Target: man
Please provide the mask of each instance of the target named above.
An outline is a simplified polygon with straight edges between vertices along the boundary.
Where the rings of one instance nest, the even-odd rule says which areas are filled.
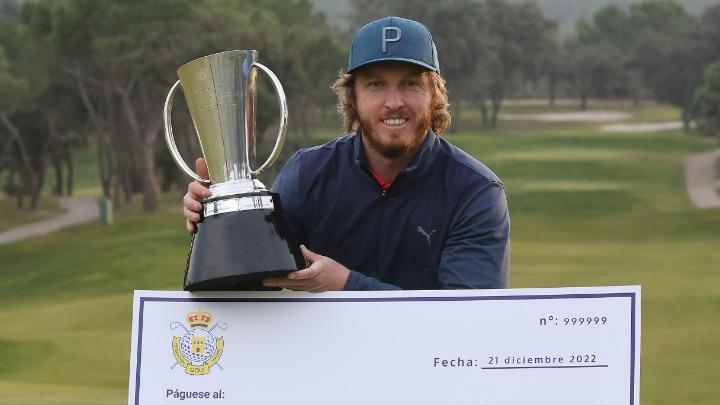
[[[467,154],[438,136],[450,123],[445,83],[440,75],[436,48],[426,27],[417,22],[397,17],[386,17],[362,27],[353,38],[348,68],[333,85],[346,131],[352,133],[320,146],[298,151],[289,161],[278,176],[271,190],[280,194],[287,221],[300,242],[302,251],[310,266],[286,276],[266,279],[263,285],[304,291],[411,289],[506,288],[509,268],[509,219],[503,184],[489,169]],[[210,196],[208,189],[198,182],[192,182],[183,201],[188,230],[194,233],[196,223],[201,220],[201,200]],[[205,162],[199,158],[195,165],[201,175],[207,175]]]

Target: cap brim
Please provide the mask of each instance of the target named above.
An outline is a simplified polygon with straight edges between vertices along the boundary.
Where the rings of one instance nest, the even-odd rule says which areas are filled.
[[[404,58],[392,57],[385,58],[375,59],[359,64],[352,68],[345,73],[351,73],[359,68],[372,64],[380,62],[390,61],[394,61],[403,62],[423,67],[429,70],[436,72],[438,71],[436,68],[426,63],[417,60]]]

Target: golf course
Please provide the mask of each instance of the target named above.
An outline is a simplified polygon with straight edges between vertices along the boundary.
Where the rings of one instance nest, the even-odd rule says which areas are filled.
[[[508,120],[493,129],[481,129],[479,112],[464,107],[459,132],[443,136],[489,166],[504,181],[510,209],[512,257],[510,283],[511,288],[540,287],[642,285],[641,402],[645,404],[716,404],[720,395],[717,381],[720,377],[720,209],[696,209],[686,194],[683,164],[689,154],[717,148],[717,141],[676,130],[652,132],[603,132],[601,122]],[[35,405],[127,404],[132,296],[135,289],[180,290],[189,241],[180,208],[181,189],[163,194],[159,210],[143,214],[139,197],[114,212],[113,226],[92,222],[37,237],[0,246],[0,317],[4,324],[0,340],[0,404]],[[672,107],[646,102],[635,108],[629,100],[590,104],[590,110],[621,111],[631,114],[623,123],[676,121],[680,112]],[[0,231],[51,216],[58,207],[52,196],[45,194],[37,213],[15,208],[13,200],[1,196]],[[76,195],[100,196],[93,150],[77,152]],[[503,113],[528,114],[577,111],[577,105],[504,107]],[[335,134],[336,123],[318,125],[317,145]]]

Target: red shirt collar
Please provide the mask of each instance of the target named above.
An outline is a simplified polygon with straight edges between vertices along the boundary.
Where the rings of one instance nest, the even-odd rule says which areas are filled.
[[[371,174],[375,181],[376,181],[383,191],[388,191],[391,185],[392,184],[388,182],[381,178],[380,175],[371,168],[369,168]]]

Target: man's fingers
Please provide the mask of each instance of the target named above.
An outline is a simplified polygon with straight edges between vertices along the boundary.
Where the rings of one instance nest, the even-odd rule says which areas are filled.
[[[306,290],[307,291],[313,293],[319,293],[328,291],[328,289],[324,284],[323,286],[319,286]]]
[[[186,229],[190,234],[194,234],[196,230],[196,227],[194,223],[189,220],[186,219]]]
[[[188,185],[188,192],[192,194],[195,199],[195,196],[198,201],[204,198],[208,198],[211,194],[208,188],[204,185],[198,182],[194,181]]]
[[[202,204],[194,198],[192,194],[190,193],[186,193],[186,194],[183,198],[183,206],[193,211],[198,212],[202,211]]]
[[[311,265],[311,266],[305,269],[300,270],[288,273],[287,278],[291,280],[308,280],[314,278],[320,273],[319,266],[315,265]]]
[[[197,230],[196,224],[202,220],[202,200],[211,196],[208,187],[195,180],[188,185],[188,191],[183,197],[183,214],[186,219],[186,229],[190,234],[194,234]],[[196,172],[203,178],[209,178],[208,171],[208,167],[206,162],[202,157],[195,161]]]
[[[198,158],[195,162],[195,166],[197,174],[201,177],[205,179],[209,179],[208,165],[204,158]]]
[[[201,218],[202,218],[200,214],[197,212],[191,210],[184,206],[183,209],[183,214],[186,219],[195,223],[200,222]]]
[[[264,279],[263,284],[267,286],[306,290],[315,287],[316,282],[315,277],[320,273],[320,269],[318,265],[315,265],[308,268],[288,273],[285,277],[273,277]]]
[[[295,290],[308,290],[310,286],[308,284],[306,280],[291,280],[284,277],[275,277],[271,278],[263,279],[263,285],[267,287],[272,287],[285,288]]]
[[[305,245],[301,245],[300,247],[303,255],[306,260],[310,262],[315,262],[319,260],[324,256],[320,255],[309,250]]]

